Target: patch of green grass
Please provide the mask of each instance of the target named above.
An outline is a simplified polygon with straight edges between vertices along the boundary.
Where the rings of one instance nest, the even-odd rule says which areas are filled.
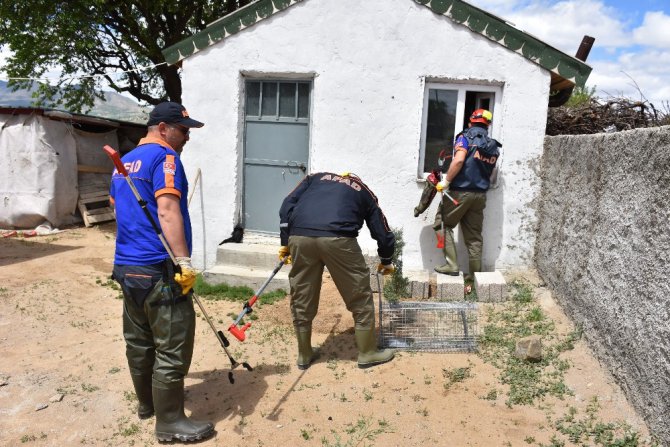
[[[120,430],[120,434],[125,437],[133,436],[139,433],[140,429],[139,425],[135,423],[131,423],[128,427],[124,427]]]
[[[577,408],[569,407],[567,413],[555,421],[554,428],[566,440],[560,439],[556,434],[552,439],[552,446],[565,445],[566,441],[570,445],[593,445],[607,447],[638,447],[651,445],[640,439],[639,434],[632,429],[626,422],[605,423],[597,418],[600,407],[597,397],[594,396],[586,408],[584,417],[579,418]],[[658,445],[652,442],[651,446]]]
[[[574,342],[582,335],[579,330],[561,338],[556,332],[555,324],[537,304],[533,295],[533,287],[529,283],[517,280],[511,283],[511,299],[498,307],[488,309],[487,322],[483,329],[483,334],[480,338],[480,354],[483,359],[501,370],[500,376],[503,384],[509,385],[507,406],[523,404],[528,405],[547,395],[552,395],[561,398],[572,393],[564,382],[564,372],[569,369],[569,363],[558,356],[563,352],[574,348]],[[543,345],[543,358],[538,362],[532,363],[514,357],[515,343],[520,339],[532,335],[541,337]]]
[[[96,284],[100,285],[104,287],[107,287],[113,290],[117,291],[121,291],[121,289],[118,283],[110,278],[107,278],[104,282],[102,279],[98,278],[96,280]]]
[[[35,441],[38,438],[34,435],[30,434],[31,435],[23,435],[21,438],[21,442],[24,443]]]
[[[455,383],[459,383],[470,377],[471,377],[471,367],[459,367],[461,368],[445,369],[442,370],[444,378],[448,380],[444,383],[444,388],[447,390],[451,388]]]
[[[349,423],[344,431],[348,438],[345,441],[342,436],[333,430],[331,430],[334,440],[330,441],[324,436],[321,441],[323,447],[344,447],[367,446],[377,445],[374,441],[380,435],[384,433],[393,433],[393,430],[386,420],[379,420],[376,427],[374,427],[370,418],[360,417],[355,424]],[[365,441],[368,441],[372,444],[366,444]]]
[[[114,434],[114,436],[120,435],[124,437],[129,437],[137,435],[141,432],[141,427],[136,423],[131,423],[128,418],[122,417],[117,420],[117,430]],[[131,442],[130,446],[135,442]]]
[[[213,285],[206,282],[202,277],[202,275],[198,274],[194,288],[196,294],[204,298],[211,300],[221,300],[245,302],[251,299],[255,293],[251,288],[244,286],[230,286],[224,283]],[[286,291],[281,289],[274,291],[261,294],[258,298],[258,303],[263,304],[272,304],[277,301],[284,299],[287,295]]]
[[[82,383],[81,386],[82,390],[86,392],[92,392],[96,391],[100,389],[98,386],[95,386],[90,384]]]
[[[138,400],[136,395],[135,392],[127,391],[128,390],[124,391],[124,399],[129,402],[134,402]]]

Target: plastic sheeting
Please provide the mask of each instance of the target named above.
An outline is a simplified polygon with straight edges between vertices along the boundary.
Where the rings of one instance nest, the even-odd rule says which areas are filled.
[[[77,131],[67,122],[57,121],[38,115],[0,115],[0,228],[34,228],[46,220],[56,227],[75,222],[78,218],[74,213],[77,208],[78,192],[78,159],[98,151],[102,154],[101,147],[105,144],[118,144],[115,131],[97,134]],[[82,164],[95,164],[86,159]],[[98,160],[97,156],[90,155],[91,160]],[[99,165],[105,166],[101,160]]]

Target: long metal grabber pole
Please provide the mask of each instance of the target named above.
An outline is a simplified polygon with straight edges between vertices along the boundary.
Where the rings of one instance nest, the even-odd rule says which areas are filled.
[[[145,215],[151,224],[159,239],[163,245],[176,269],[180,269],[176,259],[160,228],[154,219],[147,207],[147,203],[140,195],[121,160],[120,155],[110,145],[106,145],[102,148],[112,161],[119,173],[123,175]],[[239,364],[232,356],[228,350],[229,342],[224,335],[222,331],[218,332],[197,295],[193,293],[193,298],[204,315],[206,320],[215,334],[231,363],[231,370],[229,373],[229,381],[234,384],[233,371]],[[244,362],[241,364],[249,371],[254,370],[248,363]]]
[[[285,263],[287,257],[283,257],[277,264],[271,274],[262,285],[255,293],[251,299],[244,304],[243,309],[234,322],[229,328],[229,332],[239,340],[243,342],[245,339],[245,332],[251,325],[250,321],[240,328],[238,325],[242,318],[253,311],[252,307],[256,302],[266,287]]]
[[[457,206],[459,205],[459,202],[455,199],[447,192],[443,190],[442,193],[445,196],[451,201],[452,201],[453,204]]]

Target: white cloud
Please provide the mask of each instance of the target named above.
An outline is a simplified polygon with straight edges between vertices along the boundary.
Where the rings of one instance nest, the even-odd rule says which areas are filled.
[[[636,28],[633,32],[634,41],[638,44],[660,48],[666,48],[670,47],[670,17],[662,12],[647,12],[640,27]]]
[[[601,97],[614,96],[622,96],[634,99],[642,99],[641,94],[659,109],[663,109],[670,99],[670,51],[654,50],[648,50],[635,53],[630,52],[622,54],[618,59],[607,61],[601,60],[592,62],[593,71],[588,80],[588,85],[597,87],[597,95]]]
[[[633,28],[628,16],[621,10],[608,6],[606,0],[508,0],[468,0],[471,4],[498,15],[513,23],[518,27],[567,54],[574,55],[584,35],[595,37],[594,49],[586,62],[594,68],[586,85],[597,86],[597,95],[601,97],[614,96],[623,96],[633,99],[639,99],[641,93],[659,109],[670,100],[670,21],[670,17],[662,12],[647,11],[643,21],[637,28]]]
[[[629,45],[631,41],[630,33],[626,31],[625,24],[617,16],[617,11],[605,5],[602,1],[592,0],[581,1],[571,0],[557,2],[537,1],[521,3],[516,2],[516,10],[504,5],[504,18],[513,23],[520,29],[531,34],[568,54],[575,54],[584,35],[595,37],[597,45],[602,48],[609,48]],[[484,9],[494,12],[488,2],[481,0],[471,2]]]

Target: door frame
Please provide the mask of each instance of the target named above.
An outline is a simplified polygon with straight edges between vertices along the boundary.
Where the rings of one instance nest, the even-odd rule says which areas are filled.
[[[245,174],[247,147],[246,148],[247,134],[247,86],[249,81],[279,83],[283,82],[296,83],[304,83],[308,85],[309,102],[307,108],[307,154],[306,166],[303,171],[306,177],[311,171],[312,149],[311,143],[312,139],[312,130],[314,103],[313,98],[315,75],[314,73],[302,74],[280,74],[258,73],[242,72],[240,81],[241,85],[240,89],[241,99],[241,128],[242,132],[239,169],[240,178],[239,187],[239,206],[237,214],[239,223],[246,227],[245,210],[245,204],[246,194],[245,189],[246,181]],[[272,236],[278,236],[279,230],[269,232],[255,229],[247,231],[258,234]],[[290,118],[277,118],[275,122],[290,122]],[[258,121],[271,121],[270,119],[262,120]],[[296,123],[300,118],[295,118]]]

